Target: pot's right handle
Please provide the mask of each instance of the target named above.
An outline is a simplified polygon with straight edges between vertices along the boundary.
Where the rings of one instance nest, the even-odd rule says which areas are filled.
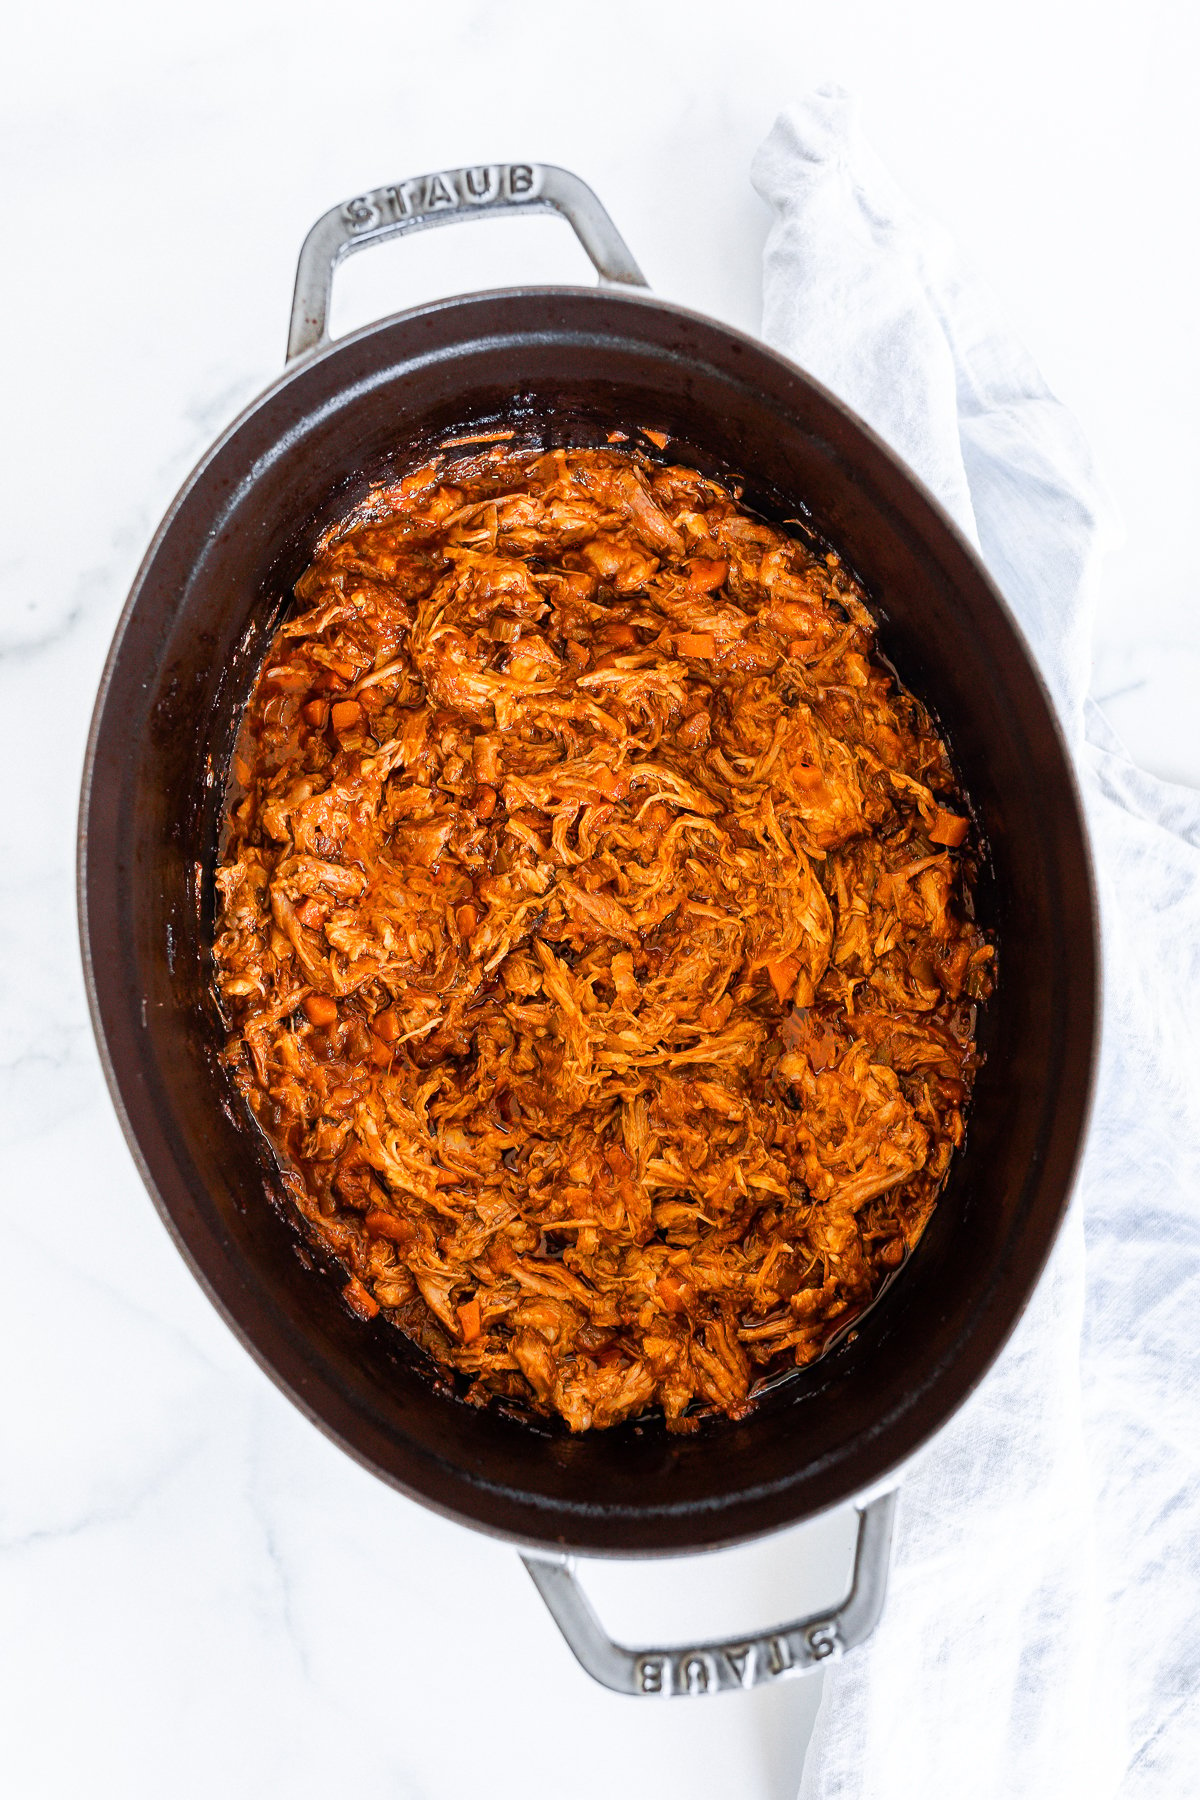
[[[591,188],[566,169],[537,163],[504,163],[434,172],[370,191],[330,210],[311,228],[300,253],[286,356],[290,360],[328,343],[328,315],[334,270],[344,257],[371,244],[412,231],[511,210],[558,213],[568,221],[594,265],[602,284],[631,287],[647,285],[629,250]]]
[[[894,1489],[860,1507],[853,1574],[849,1594],[837,1608],[747,1638],[707,1642],[686,1647],[631,1649],[611,1641],[596,1616],[575,1576],[572,1558],[525,1555],[524,1563],[577,1660],[594,1679],[614,1691],[635,1696],[676,1697],[747,1688],[803,1673],[865,1642],[879,1621],[886,1595],[896,1494]]]

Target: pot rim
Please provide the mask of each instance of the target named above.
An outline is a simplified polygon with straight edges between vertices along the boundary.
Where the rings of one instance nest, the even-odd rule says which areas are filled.
[[[890,1423],[889,1432],[902,1440],[866,1483],[819,1507],[761,1525],[678,1544],[628,1547],[581,1541],[579,1554],[627,1560],[689,1555],[745,1543],[780,1532],[894,1485],[903,1470],[945,1430],[997,1361],[1015,1331],[1041,1279],[1074,1191],[1094,1109],[1102,1021],[1103,975],[1095,861],[1074,760],[1049,689],[1023,629],[973,543],[938,498],[866,421],[814,376],[758,338],[703,313],[634,288],[525,284],[446,296],[391,313],[293,359],[241,409],[205,449],[178,488],[142,558],[115,627],[97,691],[84,756],[77,829],[76,886],[81,955],[90,1019],[110,1097],[134,1162],[161,1219],[193,1276],[237,1340],[289,1401],[343,1451],[374,1475],[411,1499],[458,1524],[531,1551],[560,1551],[574,1547],[563,1535],[538,1536],[501,1526],[478,1514],[441,1503],[382,1468],[331,1424],[279,1370],[217,1291],[184,1236],[142,1151],[109,1046],[92,951],[89,897],[89,823],[101,731],[124,642],[150,572],[182,508],[215,461],[264,407],[319,364],[327,364],[401,324],[490,302],[564,298],[589,304],[647,309],[720,333],[805,384],[889,463],[972,567],[1022,652],[1058,747],[1064,791],[1076,818],[1087,890],[1087,934],[1091,956],[1089,1039],[1077,1128],[1061,1198],[1020,1304],[976,1352],[953,1384],[954,1398],[932,1430],[914,1430],[912,1420]],[[747,1504],[796,1481],[794,1474],[740,1492]],[[693,1533],[702,1515],[721,1506],[692,1502],[687,1505],[688,1530]],[[635,1510],[608,1508],[606,1514],[636,1518]],[[469,1485],[484,1497],[489,1485],[472,1478]],[[558,1504],[544,1501],[548,1514]]]

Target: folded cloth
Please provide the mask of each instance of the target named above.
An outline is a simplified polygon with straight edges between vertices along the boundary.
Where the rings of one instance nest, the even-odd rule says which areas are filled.
[[[975,1395],[904,1476],[888,1608],[872,1641],[828,1672],[801,1788],[806,1800],[980,1800],[1124,1796],[1175,1800],[1200,1791],[1200,794],[1135,769],[1087,692],[1094,590],[1110,519],[1081,436],[946,235],[911,207],[863,142],[846,95],[821,89],[781,116],[754,161],[753,182],[775,212],[765,251],[763,336],[832,389],[891,443],[973,539],[1019,620],[1059,709],[1083,789],[1099,877],[1104,965],[1104,1018],[1097,1102],[1080,1178],[1050,1265],[1008,1347]]]

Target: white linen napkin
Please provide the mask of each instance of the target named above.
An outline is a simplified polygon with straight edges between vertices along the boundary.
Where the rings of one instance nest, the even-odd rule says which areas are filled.
[[[1052,1261],[1009,1346],[976,1394],[905,1475],[886,1617],[870,1643],[829,1672],[800,1791],[805,1800],[1041,1800],[1041,1796],[1175,1800],[1200,1792],[1200,798],[1135,768],[1087,693],[1094,585],[1109,521],[1081,434],[942,232],[908,203],[862,140],[847,96],[823,88],[781,116],[754,161],[753,183],[776,212],[765,251],[763,337],[833,389],[895,447],[975,541],[1023,627],[1061,712],[1083,788],[1100,880],[1105,979],[1103,1042],[1096,1108],[1080,1180]]]

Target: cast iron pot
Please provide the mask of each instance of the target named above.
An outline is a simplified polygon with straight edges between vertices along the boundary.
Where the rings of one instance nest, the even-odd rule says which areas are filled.
[[[364,195],[322,218],[301,252],[286,373],[222,435],[184,486],[148,551],[117,631],[97,700],[83,783],[79,876],[82,941],[93,1019],[116,1106],[147,1185],[183,1255],[235,1333],[300,1409],[384,1481],[460,1522],[516,1540],[577,1656],[599,1680],[628,1693],[686,1694],[776,1679],[840,1653],[871,1631],[884,1597],[896,1471],[943,1426],[996,1358],[1033,1290],[1065,1208],[1087,1115],[1095,1035],[1097,959],[1093,893],[1079,799],[1050,703],[1005,603],[949,518],[868,429],[801,370],[735,330],[650,297],[627,250],[589,188],[560,169],[521,164],[441,172]],[[514,428],[517,443],[580,444],[646,424],[671,434],[670,458],[743,478],[747,503],[776,520],[804,518],[862,578],[881,619],[881,647],[941,722],[990,851],[978,907],[999,941],[999,986],[982,1019],[983,1064],[962,1152],[919,1249],[849,1342],[768,1394],[750,1418],[672,1437],[655,1421],[575,1437],[463,1404],[383,1319],[366,1325],[346,1310],[335,1270],[319,1266],[286,1210],[271,1152],[241,1110],[217,1058],[223,1032],[209,992],[214,867],[224,776],[238,717],[278,617],[320,531],[379,474],[473,430]],[[566,1553],[660,1554],[727,1545],[791,1525],[851,1499],[861,1507],[854,1584],[841,1608],[740,1642],[633,1651],[611,1643],[588,1608]],[[334,266],[347,252],[397,233],[508,209],[557,211],[570,221],[601,275],[601,288],[527,288],[458,297],[411,310],[329,344],[325,320]]]

